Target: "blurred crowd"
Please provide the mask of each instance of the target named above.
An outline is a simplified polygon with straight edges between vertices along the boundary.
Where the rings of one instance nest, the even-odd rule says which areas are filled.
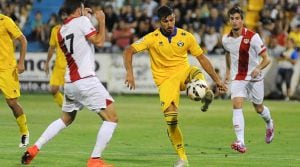
[[[99,52],[119,53],[130,44],[155,29],[159,26],[159,21],[156,15],[156,9],[162,5],[168,5],[173,7],[176,18],[176,26],[185,29],[193,34],[201,47],[205,49],[208,55],[214,55],[223,54],[224,50],[221,44],[222,35],[230,31],[227,18],[227,10],[237,3],[242,7],[245,12],[245,16],[244,20],[247,27],[259,33],[268,49],[269,53],[278,61],[278,68],[293,68],[298,57],[291,56],[294,50],[299,54],[300,46],[300,5],[299,0],[200,0],[107,0],[103,1],[95,0],[87,0],[87,6],[94,10],[101,9],[106,13],[106,38],[105,47],[96,50]],[[39,41],[45,46],[43,51],[47,51],[49,38],[52,27],[61,22],[56,12],[52,14],[48,21],[43,21],[43,14],[37,10],[30,26],[33,31],[26,37],[30,41]],[[11,17],[22,29],[28,20],[28,16],[34,6],[33,0],[0,0],[0,12]],[[280,78],[276,80],[278,89],[286,78]],[[97,24],[96,20],[91,16],[93,24]],[[292,59],[283,59],[283,57],[289,57]],[[282,77],[286,76],[283,73]]]
[[[193,33],[200,45],[210,54],[217,54],[224,53],[220,42],[223,34],[228,32],[230,28],[227,23],[226,14],[229,8],[238,3],[246,12],[245,23],[249,23],[248,27],[254,30],[260,34],[267,46],[272,48],[278,45],[286,48],[288,36],[295,41],[295,47],[300,47],[300,40],[299,36],[300,26],[300,6],[298,0],[257,0],[212,0],[208,1],[202,0],[108,0],[104,1],[90,0],[86,3],[94,10],[99,9],[103,9],[106,15],[106,26],[107,30],[105,47],[100,51],[109,52],[120,52],[132,42],[138,39],[157,28],[158,24],[158,19],[156,15],[156,9],[162,5],[168,5],[173,6],[176,17],[176,25]],[[22,30],[28,18],[29,13],[33,7],[33,0],[0,0],[0,12],[11,17],[15,21],[16,21]],[[40,11],[36,11],[35,16],[30,25],[32,31],[28,37],[31,40],[37,40],[47,45],[52,27],[60,22],[57,14],[53,12],[49,20],[43,21],[43,16]],[[254,25],[249,20],[255,21]],[[97,24],[95,20],[93,24]],[[253,9],[253,4],[256,6]],[[254,17],[252,16],[254,10]]]

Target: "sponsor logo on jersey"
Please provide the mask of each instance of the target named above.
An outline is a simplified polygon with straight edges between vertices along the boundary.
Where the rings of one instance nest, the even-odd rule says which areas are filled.
[[[180,41],[176,44],[180,47],[183,47],[184,45],[185,44],[181,41]]]

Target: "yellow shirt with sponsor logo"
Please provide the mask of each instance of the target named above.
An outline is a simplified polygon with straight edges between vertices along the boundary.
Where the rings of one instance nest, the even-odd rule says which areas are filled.
[[[2,14],[0,14],[0,70],[4,70],[9,69],[16,68],[16,58],[14,52],[15,49],[14,42],[13,40],[19,37],[23,34],[19,28],[11,18],[6,16]]]
[[[179,28],[175,28],[173,35],[169,37],[164,36],[161,32],[160,29],[156,29],[156,30],[146,35],[131,45],[138,52],[145,50],[148,50],[150,55],[152,75],[157,86],[158,86],[172,75],[180,70],[190,66],[188,62],[188,53],[190,53],[194,56],[200,56],[203,52],[196,40],[192,34],[184,30]]]
[[[62,51],[60,47],[59,46],[58,37],[57,39],[58,30],[60,29],[61,25],[56,25],[56,26],[52,28],[49,43],[50,46],[55,46],[56,48],[56,52],[55,67],[60,68],[66,68],[67,63],[66,60],[65,56]]]

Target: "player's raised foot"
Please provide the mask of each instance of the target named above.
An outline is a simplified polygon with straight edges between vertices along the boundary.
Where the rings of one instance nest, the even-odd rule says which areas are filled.
[[[91,158],[88,160],[87,167],[114,167],[113,165],[109,164],[106,163],[103,159],[99,158]]]
[[[20,141],[19,147],[21,148],[26,147],[29,143],[29,134],[25,135],[22,135]]]
[[[35,145],[33,146],[27,148],[27,149],[24,153],[21,159],[21,163],[24,164],[30,164],[30,163],[37,154],[38,154],[39,150],[37,146]]]
[[[189,167],[188,161],[186,160],[179,159],[174,165],[173,167]]]
[[[209,106],[213,100],[214,98],[214,92],[213,94],[212,90],[208,90],[205,95],[203,99],[202,98],[201,102],[204,103],[202,107],[201,106],[201,111],[206,112],[208,110]]]
[[[274,123],[272,119],[270,123],[271,127],[270,125],[268,129],[268,127],[266,128],[265,141],[267,144],[270,144],[272,141],[274,137]]]
[[[235,142],[231,144],[231,147],[232,149],[237,151],[241,153],[245,153],[247,150],[247,149],[244,144],[243,144],[239,141],[235,141]]]

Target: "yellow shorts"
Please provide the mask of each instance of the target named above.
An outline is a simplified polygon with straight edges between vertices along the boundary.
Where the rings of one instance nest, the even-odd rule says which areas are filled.
[[[186,89],[186,85],[190,80],[195,78],[198,79],[205,80],[205,76],[202,74],[200,69],[196,67],[192,66],[184,69],[180,69],[180,71],[171,76],[167,79],[158,87],[159,89],[159,93],[161,106],[161,110],[164,111],[173,103],[178,109],[179,104],[180,92],[180,91],[184,91]]]
[[[11,69],[0,71],[0,88],[6,99],[10,99],[19,97],[20,95],[20,86],[17,69],[16,68],[12,68],[14,69]]]
[[[64,68],[60,68],[54,67],[51,75],[50,81],[50,85],[61,86],[65,85],[64,84],[64,80],[65,70]]]

